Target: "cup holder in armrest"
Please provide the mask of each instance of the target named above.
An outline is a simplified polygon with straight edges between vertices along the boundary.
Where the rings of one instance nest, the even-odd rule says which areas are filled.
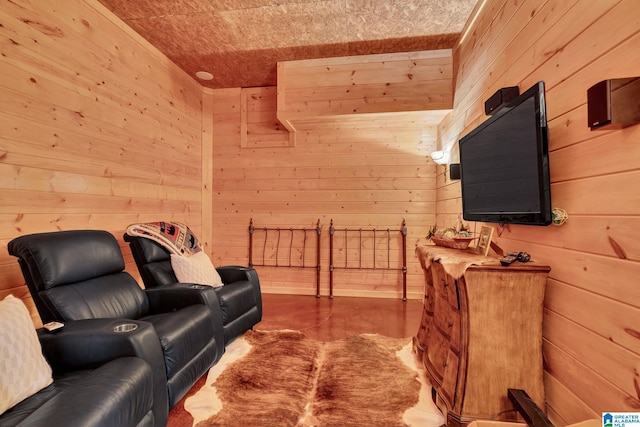
[[[189,287],[193,289],[203,289],[207,286],[203,285],[195,284],[191,284]]]
[[[118,333],[129,332],[136,330],[138,327],[138,325],[134,323],[125,323],[117,325],[113,328],[113,331]]]

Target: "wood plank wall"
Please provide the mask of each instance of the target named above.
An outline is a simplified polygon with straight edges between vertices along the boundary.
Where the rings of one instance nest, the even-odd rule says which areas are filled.
[[[526,250],[537,261],[552,266],[545,299],[544,348],[547,411],[553,422],[562,425],[600,416],[602,411],[639,411],[640,405],[638,367],[640,351],[640,294],[636,279],[640,273],[640,200],[637,189],[640,185],[640,125],[613,131],[590,131],[587,122],[586,90],[603,79],[636,76],[640,70],[640,8],[634,0],[570,1],[526,0],[522,1],[488,0],[466,38],[454,51],[456,73],[454,111],[441,125],[442,143],[447,147],[487,118],[483,112],[483,102],[500,87],[519,85],[522,92],[539,80],[545,80],[550,131],[550,158],[553,206],[565,209],[569,215],[568,223],[560,227],[512,226],[496,229],[500,246],[507,251]],[[439,180],[437,192],[438,222],[450,222],[461,210],[459,183]]]
[[[1,34],[0,183],[2,233],[0,237],[0,298],[10,293],[29,299],[16,261],[5,252],[8,241],[20,234],[76,228],[106,229],[119,237],[130,222],[169,219],[185,221],[206,239],[211,229],[213,257],[217,264],[246,263],[249,218],[262,225],[314,226],[319,218],[324,226],[322,246],[327,247],[329,219],[333,218],[338,226],[398,227],[402,217],[408,221],[410,251],[433,222],[451,224],[460,212],[459,184],[446,181],[444,168],[437,169],[425,158],[435,145],[435,129],[408,126],[373,129],[365,124],[352,124],[340,129],[307,130],[296,147],[241,148],[241,89],[202,91],[201,87],[104,9],[96,0],[65,0],[59,3],[17,0],[0,5]],[[497,240],[505,250],[525,250],[552,267],[545,303],[544,347],[548,414],[558,426],[597,416],[603,411],[637,411],[640,407],[638,372],[640,301],[635,279],[640,271],[638,171],[640,125],[616,131],[589,131],[586,122],[586,88],[605,78],[636,76],[640,67],[640,15],[635,0],[487,1],[465,40],[454,50],[455,110],[437,129],[443,145],[451,145],[485,119],[482,110],[484,100],[502,86],[518,85],[524,90],[540,79],[546,81],[549,116],[553,205],[567,209],[570,221],[562,227],[510,227],[499,231]],[[313,293],[313,273],[260,271],[267,291]],[[399,295],[391,280],[359,274],[368,286],[340,292],[386,296]],[[410,294],[418,298],[423,288],[418,265],[409,265]],[[323,290],[326,294],[327,258],[322,259]],[[127,270],[136,273],[126,247]]]
[[[205,92],[213,101],[213,207],[213,264],[246,264],[248,260],[248,228],[251,218],[256,227],[294,227],[315,228],[319,219],[321,223],[321,295],[328,295],[329,224],[333,218],[336,228],[369,227],[399,229],[404,218],[408,225],[409,298],[421,298],[423,286],[422,273],[413,253],[417,240],[425,236],[428,228],[435,220],[435,166],[425,158],[436,146],[437,126],[445,112],[434,112],[438,118],[423,119],[402,114],[373,124],[364,120],[342,123],[324,123],[324,127],[297,133],[296,146],[264,147],[242,147],[242,98],[244,89],[221,89]],[[395,297],[401,297],[401,273],[360,270],[336,273],[335,295]],[[258,268],[264,292],[315,294],[315,269]],[[261,99],[268,104],[266,91]],[[429,120],[432,125],[426,126],[424,120]]]
[[[241,92],[241,144],[242,148],[255,147],[263,148],[289,146],[294,145],[294,134],[289,132],[277,118],[277,88],[271,87],[243,88]]]
[[[301,122],[309,126],[326,121],[334,123],[337,119],[343,123],[347,116],[361,116],[368,113],[397,112],[451,109],[453,99],[452,76],[452,53],[450,49],[439,50],[304,60],[282,62],[278,63],[278,119],[291,131],[300,130]]]
[[[36,324],[40,322],[26,288],[16,260],[7,254],[7,243],[17,236],[30,233],[75,229],[103,229],[111,232],[120,240],[127,262],[127,270],[138,276],[128,248],[122,241],[122,233],[131,222],[169,219],[185,221],[197,231],[201,231],[201,172],[202,90],[200,86],[109,12],[96,0],[73,0],[55,1],[17,0],[0,4],[0,50],[0,201],[0,299],[10,293],[25,299],[31,310]]]

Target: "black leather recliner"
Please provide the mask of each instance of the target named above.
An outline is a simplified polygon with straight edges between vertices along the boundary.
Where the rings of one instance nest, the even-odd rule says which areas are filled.
[[[262,320],[262,300],[259,279],[257,273],[253,268],[238,266],[224,266],[216,268],[225,286],[214,288],[222,313],[225,341],[227,345]],[[159,244],[150,239],[124,234],[124,240],[128,242],[133,256],[146,289],[155,289],[174,284],[178,282],[171,265],[170,253]]]
[[[224,352],[224,332],[222,328],[222,316],[217,299],[217,295],[210,287],[179,284],[159,288],[143,290],[131,275],[124,271],[125,263],[118,243],[114,236],[106,231],[92,230],[74,230],[26,235],[12,240],[8,245],[9,253],[17,257],[28,287],[43,322],[56,321],[64,322],[85,319],[132,319],[150,323],[157,334],[164,360],[169,408],[173,407],[211,366],[217,362]]]
[[[166,380],[164,373],[164,363],[157,338],[152,326],[146,322],[128,321],[135,329],[123,333],[113,330],[122,323],[111,319],[69,321],[60,332],[50,333],[43,329],[37,330],[43,353],[52,369],[54,382],[0,415],[0,426],[6,427],[21,426],[43,427],[72,426],[100,427],[123,426],[142,427],[165,426],[168,414]],[[134,358],[136,345],[142,350]]]

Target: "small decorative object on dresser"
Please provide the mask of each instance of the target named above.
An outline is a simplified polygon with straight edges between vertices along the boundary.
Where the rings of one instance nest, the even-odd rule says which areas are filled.
[[[493,232],[494,228],[487,226],[482,226],[480,233],[480,237],[478,243],[476,247],[476,252],[482,255],[487,256],[491,242]]]
[[[451,228],[443,228],[439,229],[435,225],[430,228],[427,235],[427,239],[432,241],[437,246],[442,246],[457,249],[467,249],[470,243],[475,239],[467,226],[463,224],[458,220],[457,224]]]
[[[475,239],[474,237],[466,237],[456,236],[449,238],[444,237],[435,235],[431,237],[431,241],[433,241],[436,246],[442,246],[451,248],[456,249],[467,249],[471,241]]]

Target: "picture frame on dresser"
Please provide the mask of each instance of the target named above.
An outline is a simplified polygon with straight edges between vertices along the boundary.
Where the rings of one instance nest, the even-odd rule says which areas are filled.
[[[493,227],[487,226],[482,226],[480,232],[478,242],[476,248],[476,253],[481,254],[479,255],[487,256],[491,243],[493,232],[494,231]]]

